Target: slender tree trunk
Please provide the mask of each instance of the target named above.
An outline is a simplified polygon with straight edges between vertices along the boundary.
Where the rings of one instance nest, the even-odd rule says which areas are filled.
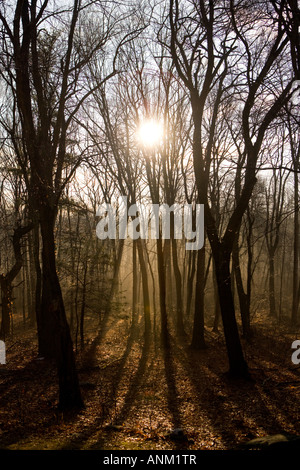
[[[187,284],[186,305],[186,315],[188,319],[190,316],[191,306],[193,294],[194,279],[195,275],[195,270],[197,253],[194,249],[193,251],[189,251],[189,262],[187,278]]]
[[[72,336],[74,332],[74,293],[73,288],[72,288],[70,292],[69,306],[70,310],[70,318],[69,322],[71,334]],[[73,284],[71,285],[73,286]]]
[[[36,319],[34,309],[34,287],[35,283],[34,268],[33,244],[33,237],[31,231],[28,235],[27,252],[23,268],[24,268],[24,280],[26,280],[27,290],[26,288],[27,294],[27,317],[32,325],[35,325]],[[25,305],[26,307],[26,302]]]
[[[298,174],[296,170],[294,173],[294,235],[293,258],[293,289],[292,312],[292,317],[291,319],[292,327],[296,325],[298,320],[299,298],[298,299],[299,260],[299,187]]]
[[[204,247],[198,251],[197,256],[196,284],[195,293],[195,300],[194,319],[192,339],[191,346],[194,349],[205,349],[206,347],[204,329],[204,304],[205,272],[205,251]]]
[[[232,257],[233,263],[233,267],[234,271],[237,290],[239,301],[241,318],[242,322],[243,335],[245,339],[249,340],[251,336],[250,321],[250,304],[248,296],[248,292],[245,292],[243,285],[242,274],[241,274],[239,253],[238,235],[234,242]]]
[[[6,275],[0,274],[1,297],[2,299],[2,320],[0,332],[0,335],[4,338],[10,335],[12,327],[12,293],[13,287],[12,285],[13,281],[21,270],[23,262],[22,257],[20,242],[21,238],[33,228],[31,224],[24,227],[17,227],[14,231],[13,239],[12,240],[15,258],[15,262],[11,268]]]
[[[124,243],[124,239],[120,239],[119,241],[116,259],[115,262],[113,277],[113,280],[112,280],[110,292],[106,306],[104,316],[105,322],[111,310],[111,304],[117,288],[118,286],[118,281],[120,268],[123,254]]]
[[[142,285],[143,293],[144,311],[144,315],[145,323],[144,321],[145,328],[144,333],[145,343],[148,343],[149,341],[151,330],[150,307],[150,300],[148,282],[148,278],[147,269],[144,256],[143,247],[143,243],[141,238],[137,238],[137,246],[140,265],[141,269]]]
[[[272,249],[269,254],[269,306],[270,316],[276,318],[277,318],[276,304],[275,297],[275,270],[274,253]]]
[[[136,310],[137,304],[137,282],[138,284],[137,277],[137,248],[137,244],[136,240],[133,240],[132,245],[132,271],[133,269],[132,281],[133,285],[132,286],[132,311],[131,326],[132,332],[136,329],[137,323],[137,308]]]
[[[163,249],[164,263],[165,279],[166,279],[165,283],[166,293],[166,306],[169,312],[173,313],[174,302],[173,295],[172,269],[171,260],[171,240],[167,238],[164,242]]]
[[[177,335],[184,335],[183,309],[182,290],[182,278],[180,270],[178,263],[177,242],[174,236],[174,213],[171,211],[170,224],[172,255],[173,268],[174,272],[176,288],[176,331]]]
[[[156,349],[156,330],[157,316],[156,297],[156,285],[155,278],[151,263],[149,257],[149,253],[147,250],[146,255],[147,253],[147,259],[151,277],[152,283],[152,294],[153,314],[153,331],[154,337],[155,347]]]
[[[23,321],[23,325],[25,328],[26,320],[26,292],[30,291],[30,287],[28,281],[28,276],[26,272],[24,265],[22,271],[23,271],[22,275],[23,279],[22,300],[22,307]],[[26,262],[27,264],[27,260],[26,258]],[[29,310],[28,306],[27,309]]]
[[[43,356],[43,342],[42,327],[41,304],[42,280],[42,274],[40,262],[40,231],[39,224],[35,222],[33,233],[33,251],[35,270],[36,275],[35,290],[35,313],[37,325],[38,344],[39,354],[41,356]]]
[[[86,299],[86,288],[87,278],[87,274],[88,264],[86,259],[85,261],[84,273],[83,282],[83,286],[82,299],[80,317],[80,341],[81,349],[85,348],[84,347],[84,319],[85,315]]]
[[[72,229],[70,209],[70,207],[68,204],[67,209],[68,222],[69,236],[70,251],[71,269],[71,279],[70,300],[70,304],[69,302],[70,308],[70,329],[71,335],[73,335],[75,328],[74,323],[75,323],[74,319],[75,313],[74,299],[75,295],[74,294],[75,274],[75,252],[73,244]],[[77,226],[77,232],[76,237],[78,237],[78,223]],[[76,279],[76,282],[78,282],[78,279]]]
[[[283,290],[284,282],[285,265],[286,251],[286,240],[287,228],[287,224],[285,224],[285,228],[284,233],[282,248],[282,253],[280,278],[280,282],[279,303],[279,307],[278,312],[279,320],[280,322],[283,314],[282,303],[283,305],[283,298],[284,288]]]
[[[163,251],[161,233],[157,241],[157,260],[158,266],[159,288],[160,307],[161,321],[161,343],[164,348],[169,348],[169,338],[168,323],[168,319],[166,305],[166,288],[165,269]]]
[[[217,282],[216,275],[215,263],[213,260],[213,284],[215,300],[214,307],[214,316],[213,331],[218,333],[219,329],[219,325],[221,317],[221,312],[220,308],[219,295]]]
[[[184,335],[184,330],[183,311],[182,288],[182,278],[178,263],[177,246],[176,240],[173,237],[172,242],[173,267],[175,276],[176,290],[176,331],[178,335]]]
[[[12,291],[12,287],[5,277],[5,276],[1,275],[0,278],[1,292],[2,314],[2,320],[0,333],[0,337],[5,340],[9,336],[11,332],[11,323]]]

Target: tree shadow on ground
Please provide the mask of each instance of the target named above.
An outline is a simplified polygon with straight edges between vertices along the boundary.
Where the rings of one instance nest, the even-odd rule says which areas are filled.
[[[250,381],[238,379],[230,379],[222,370],[220,366],[211,365],[214,356],[216,362],[217,357],[211,344],[206,351],[193,351],[185,341],[173,345],[176,356],[181,363],[188,376],[193,387],[198,408],[204,414],[206,421],[209,421],[211,429],[216,436],[220,436],[226,447],[233,447],[237,441],[237,429],[246,439],[255,437],[258,429],[264,429],[266,433],[281,433],[287,431],[278,415],[278,407],[271,408],[267,401],[267,397],[261,384],[256,380]],[[207,359],[211,350],[211,359]]]
[[[147,357],[148,346],[143,348],[142,356],[134,379],[128,392],[121,412],[117,414],[115,408],[119,385],[124,374],[124,369],[131,352],[134,342],[138,340],[137,332],[131,329],[131,333],[128,339],[125,351],[117,364],[114,364],[115,371],[110,378],[110,382],[105,385],[100,382],[101,387],[99,398],[99,414],[94,420],[92,424],[82,432],[79,432],[77,436],[64,443],[60,448],[62,450],[73,448],[75,449],[82,448],[92,435],[97,435],[97,442],[90,448],[95,448],[99,449],[103,448],[105,441],[103,437],[98,438],[99,429],[108,417],[116,425],[124,419],[126,414],[130,410],[132,402],[134,399],[134,390],[138,385],[139,381],[144,373]],[[99,374],[101,374],[101,370],[99,370]]]
[[[90,368],[97,367],[97,362],[96,355],[97,349],[104,340],[106,335],[109,330],[109,322],[110,316],[106,313],[100,322],[100,323],[97,335],[95,337],[89,346],[85,348],[82,358],[82,369],[86,369]]]
[[[165,376],[167,387],[167,402],[169,411],[171,415],[173,429],[172,431],[180,429],[182,425],[182,419],[180,411],[180,401],[177,388],[176,381],[176,373],[174,361],[171,350],[171,346],[163,350],[164,368]],[[178,435],[174,432],[173,433],[173,441],[175,449],[179,450],[186,447],[185,436]]]
[[[143,380],[145,374],[149,351],[150,349],[150,344],[149,340],[145,340],[143,345],[142,352],[137,370],[132,380],[131,381],[130,386],[126,394],[123,405],[120,411],[116,417],[115,422],[118,425],[123,424],[123,423],[130,412],[134,403],[139,392],[139,389]]]

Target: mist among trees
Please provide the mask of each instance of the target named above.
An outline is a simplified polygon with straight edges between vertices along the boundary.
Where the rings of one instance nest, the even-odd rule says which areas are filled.
[[[298,362],[292,362],[292,341],[300,339],[299,210],[300,109],[300,13],[296,0],[222,0],[114,1],[84,0],[9,0],[0,3],[1,52],[0,59],[0,266],[1,316],[0,337],[6,349],[6,361],[0,367],[0,447],[17,448],[172,449],[229,449],[245,441],[268,434],[300,434],[298,415],[299,377]],[[190,231],[196,234],[200,206],[204,216],[203,247],[186,250],[187,236],[178,236],[178,219],[172,208],[189,206]],[[163,233],[166,214],[159,214],[156,238],[149,236],[150,224],[138,207],[168,207],[168,236]],[[107,226],[111,207],[114,211],[115,233],[111,236]],[[125,197],[130,210],[124,215],[118,202]],[[128,227],[128,236],[120,236],[123,223]],[[41,432],[49,438],[40,441]]]

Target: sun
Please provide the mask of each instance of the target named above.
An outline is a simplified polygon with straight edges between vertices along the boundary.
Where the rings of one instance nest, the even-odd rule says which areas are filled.
[[[163,136],[163,129],[162,124],[158,121],[154,119],[147,119],[142,122],[139,126],[137,130],[137,138],[140,144],[144,146],[149,148],[157,146],[160,142]]]

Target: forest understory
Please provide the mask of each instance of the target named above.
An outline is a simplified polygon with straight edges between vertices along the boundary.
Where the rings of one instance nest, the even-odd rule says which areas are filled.
[[[252,381],[230,379],[226,374],[228,366],[223,332],[213,333],[210,327],[206,329],[207,349],[196,351],[190,348],[189,334],[179,339],[171,333],[171,347],[166,353],[153,339],[146,348],[141,331],[131,335],[128,316],[120,317],[113,315],[105,331],[97,335],[97,324],[86,331],[86,347],[76,354],[78,372],[85,408],[77,413],[60,412],[57,407],[58,389],[55,365],[38,357],[35,328],[15,325],[13,337],[7,343],[7,363],[0,366],[0,448],[14,450],[223,450],[238,449],[241,444],[254,438],[276,433],[300,434],[299,406],[300,390],[300,367],[291,362],[291,345],[296,336],[286,327],[275,322],[265,327],[265,319],[257,317],[253,324],[254,336],[250,343],[242,342]],[[182,430],[181,435],[176,433],[178,429]]]

